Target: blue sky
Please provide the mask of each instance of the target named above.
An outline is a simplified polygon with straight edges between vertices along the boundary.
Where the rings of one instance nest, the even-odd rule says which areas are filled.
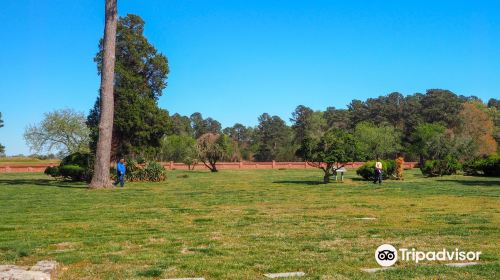
[[[225,127],[238,122],[253,126],[262,112],[278,115],[287,120],[296,106],[302,104],[318,110],[331,106],[343,108],[353,99],[363,99],[398,91],[404,94],[423,92],[429,88],[445,88],[464,95],[475,95],[486,100],[492,97],[500,98],[500,1],[373,1],[213,0],[151,0],[143,1],[119,0],[119,15],[138,14],[146,21],[145,33],[150,42],[169,58],[171,72],[168,79],[168,86],[158,104],[170,112],[188,115],[196,111],[219,120]],[[87,113],[95,100],[99,83],[93,58],[97,50],[97,43],[103,32],[103,0],[16,0],[0,0],[0,21],[4,25],[0,30],[0,109],[6,126],[0,130],[0,143],[6,146],[7,154],[30,153],[22,137],[25,127],[40,120],[45,112],[63,108],[72,108]]]

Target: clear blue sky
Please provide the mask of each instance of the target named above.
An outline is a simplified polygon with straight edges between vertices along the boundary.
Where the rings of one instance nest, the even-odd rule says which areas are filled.
[[[238,122],[255,126],[259,114],[265,112],[278,115],[287,120],[296,106],[302,104],[319,110],[331,106],[344,108],[351,100],[379,96],[394,91],[410,94],[432,88],[445,88],[464,95],[475,95],[485,100],[500,96],[500,1],[485,1],[372,1],[214,0],[150,0],[146,1],[118,0],[120,16],[129,13],[139,14],[146,22],[145,34],[153,45],[168,57],[171,70],[167,88],[159,103],[171,113],[191,114],[196,111],[219,120],[225,127]],[[0,0],[0,39],[0,109],[6,126],[0,130],[0,142],[7,148],[7,154],[29,153],[22,136],[25,127],[40,120],[45,112],[68,107],[87,112],[95,101],[99,82],[93,58],[97,50],[97,43],[103,32],[103,0]]]

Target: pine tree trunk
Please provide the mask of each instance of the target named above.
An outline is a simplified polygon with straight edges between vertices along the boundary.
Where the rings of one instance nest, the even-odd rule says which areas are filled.
[[[101,75],[100,98],[100,109],[101,107],[99,126],[99,134],[96,153],[96,159],[94,167],[94,174],[89,187],[94,188],[104,188],[111,187],[110,172],[111,149],[113,125],[114,105],[113,87],[114,83],[115,51],[116,41],[117,17],[117,0],[106,0],[105,7],[105,24],[103,48],[103,62]]]

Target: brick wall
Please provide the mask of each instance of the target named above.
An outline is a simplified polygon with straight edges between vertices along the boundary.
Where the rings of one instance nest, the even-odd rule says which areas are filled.
[[[304,162],[274,162],[223,162],[217,163],[217,168],[222,170],[227,169],[278,169],[282,168],[287,169],[294,169],[315,168]],[[54,166],[54,164],[31,164],[21,165],[6,166],[0,166],[0,173],[10,173],[35,172],[41,173],[49,166]],[[188,170],[188,166],[182,163],[164,162],[163,164],[167,170]],[[352,162],[345,165],[346,168],[357,168],[364,164],[364,162]],[[417,162],[405,162],[405,168],[413,168],[416,166]],[[195,170],[201,170],[208,169],[202,163],[196,164]]]

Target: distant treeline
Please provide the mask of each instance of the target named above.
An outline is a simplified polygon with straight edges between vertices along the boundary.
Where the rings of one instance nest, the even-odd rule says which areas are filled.
[[[167,84],[169,69],[167,57],[156,50],[144,36],[144,22],[138,15],[129,15],[120,18],[118,23],[114,95],[114,114],[112,152],[113,157],[126,157],[191,162],[201,155],[195,140],[208,133],[225,136],[218,141],[224,142],[224,157],[234,160],[281,161],[299,160],[303,156],[298,150],[303,143],[314,143],[332,129],[339,129],[356,139],[356,160],[363,160],[379,157],[394,157],[397,152],[405,153],[408,159],[437,159],[450,155],[456,158],[463,159],[496,152],[499,140],[499,100],[491,99],[486,105],[477,97],[460,96],[448,90],[434,89],[427,90],[424,94],[418,93],[406,96],[396,92],[387,95],[365,100],[354,100],[344,109],[329,107],[324,111],[315,111],[305,106],[299,106],[292,112],[289,125],[279,117],[264,113],[258,116],[258,126],[250,127],[238,123],[224,129],[216,119],[203,117],[198,111],[189,116],[171,115],[157,104]],[[99,98],[87,119],[87,125],[90,130],[90,150],[95,150],[100,112]],[[102,63],[102,40],[95,59],[99,75]],[[226,137],[232,141],[228,145]]]
[[[197,112],[188,117],[177,114],[169,116],[165,136],[180,135],[196,139],[205,133],[224,134],[230,137],[236,144],[232,160],[281,161],[301,160],[295,154],[304,138],[319,136],[331,128],[341,128],[361,138],[373,137],[376,139],[364,139],[367,145],[380,144],[380,148],[372,147],[357,160],[365,160],[369,157],[394,157],[397,152],[405,153],[408,159],[418,159],[420,143],[422,135],[426,131],[417,131],[426,128],[425,124],[432,124],[435,130],[442,128],[443,132],[458,141],[470,141],[470,150],[463,149],[464,153],[470,152],[472,156],[496,152],[497,144],[500,140],[500,118],[499,114],[500,100],[490,99],[486,105],[477,97],[459,96],[448,90],[432,89],[423,94],[418,93],[406,96],[396,92],[375,98],[364,100],[354,100],[344,109],[329,107],[324,111],[315,111],[303,105],[298,106],[291,114],[289,126],[282,118],[264,113],[258,117],[258,126],[252,127],[237,123],[230,127],[222,128],[221,123],[211,117],[203,118],[202,114]],[[160,152],[159,157],[164,160],[171,160],[171,158],[163,158]],[[387,141],[387,137],[396,139]],[[382,152],[376,154],[376,149]]]

